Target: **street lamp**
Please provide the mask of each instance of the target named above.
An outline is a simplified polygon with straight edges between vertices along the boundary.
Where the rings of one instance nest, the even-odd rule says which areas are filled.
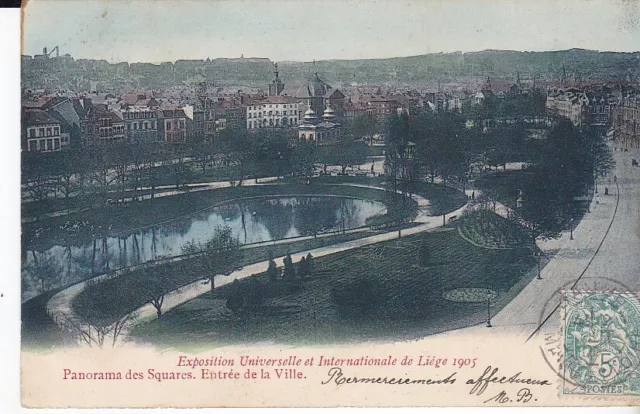
[[[572,217],[570,220],[570,240],[571,240],[575,239],[573,237],[573,223],[574,219]]]
[[[487,322],[486,327],[490,328],[492,327],[491,320],[490,305],[491,297],[491,293],[489,290],[487,293]]]
[[[535,249],[533,255],[537,260],[537,279],[539,280],[543,279],[541,277],[541,260],[543,253],[540,251],[535,251]]]

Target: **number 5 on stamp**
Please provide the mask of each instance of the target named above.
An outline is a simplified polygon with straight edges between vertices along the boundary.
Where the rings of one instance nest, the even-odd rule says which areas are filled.
[[[638,371],[640,361],[640,293],[578,292],[569,291],[563,293],[563,317],[564,357],[563,394],[603,395],[640,395],[640,375]]]

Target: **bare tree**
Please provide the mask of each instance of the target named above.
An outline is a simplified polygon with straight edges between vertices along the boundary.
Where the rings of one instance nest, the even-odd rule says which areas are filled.
[[[140,293],[145,303],[150,303],[155,309],[159,319],[162,315],[162,307],[164,303],[165,295],[176,288],[173,279],[175,271],[175,266],[171,262],[157,266],[150,267],[142,269],[137,283],[140,285],[134,290]]]
[[[35,251],[32,251],[33,258],[33,262],[24,268],[33,278],[40,281],[40,288],[42,294],[54,287],[60,278],[62,271],[58,261],[51,254],[47,253],[36,255]]]
[[[115,176],[114,181],[116,181],[120,190],[122,203],[124,204],[126,192],[126,184],[131,166],[131,152],[132,148],[128,145],[120,144],[117,149],[115,147],[113,161],[115,172]]]
[[[65,328],[81,342],[91,347],[95,346],[101,348],[107,343],[107,339],[111,336],[111,346],[114,348],[118,340],[125,331],[136,323],[139,315],[137,311],[133,311],[124,315],[111,324],[101,324],[97,322],[89,321],[77,321],[67,315],[63,315],[63,324]]]
[[[47,200],[51,194],[55,192],[55,187],[51,176],[43,170],[38,170],[29,177],[26,178],[23,188],[23,192],[31,201],[38,202],[42,202]]]
[[[124,332],[137,323],[139,315],[138,311],[134,311],[127,314],[117,320],[111,325],[113,334],[112,346],[116,345],[118,339]]]

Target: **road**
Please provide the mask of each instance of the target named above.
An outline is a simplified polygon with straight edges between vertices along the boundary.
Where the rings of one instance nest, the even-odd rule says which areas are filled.
[[[599,196],[592,201],[590,210],[573,231],[573,240],[568,231],[557,239],[537,244],[551,259],[542,270],[540,280],[534,278],[515,298],[491,319],[492,328],[488,328],[483,324],[461,330],[442,333],[441,337],[460,337],[472,334],[481,336],[506,334],[519,336],[525,341],[551,333],[558,334],[561,324],[559,308],[562,290],[640,290],[640,167],[631,167],[631,158],[640,158],[640,151],[634,150],[626,153],[615,152],[616,167],[609,176],[599,181]],[[609,196],[604,196],[604,186],[609,187]],[[617,187],[612,178],[617,175]]]
[[[610,228],[585,272],[573,289],[578,290],[592,290],[596,289],[626,291],[640,291],[640,167],[632,167],[631,158],[640,158],[640,150],[633,149],[628,152],[614,152],[616,167],[613,175],[617,175],[617,187],[619,191],[619,201],[615,215],[610,223]],[[558,332],[560,325],[560,318],[557,310],[541,330],[542,334],[553,331]],[[611,190],[616,185],[610,177],[604,184]],[[604,190],[601,185],[600,192]]]

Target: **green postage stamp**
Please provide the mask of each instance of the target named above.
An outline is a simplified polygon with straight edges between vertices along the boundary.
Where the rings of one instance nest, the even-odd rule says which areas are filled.
[[[640,304],[639,293],[590,292],[579,292],[567,291],[563,296],[564,372],[562,390],[562,394],[603,395],[640,395]]]

